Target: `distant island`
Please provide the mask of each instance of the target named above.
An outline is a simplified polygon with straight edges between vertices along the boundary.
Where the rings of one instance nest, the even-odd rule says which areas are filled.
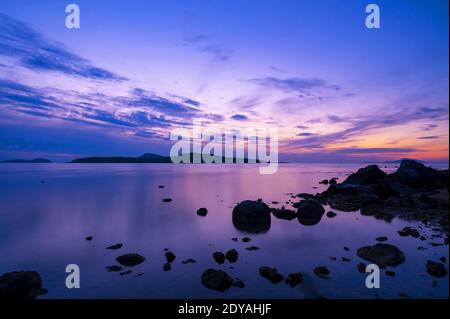
[[[114,156],[108,157],[101,157],[97,156],[93,157],[80,158],[72,160],[70,163],[174,163],[170,157],[158,155],[158,154],[147,153],[137,157]],[[216,161],[219,163],[226,163],[227,158],[215,156]],[[194,153],[189,154],[190,158],[190,162],[193,163]],[[243,162],[248,164],[248,159],[244,158]],[[233,162],[236,162],[236,158],[233,158]],[[260,163],[260,161],[256,159],[256,163]],[[202,158],[202,163],[206,163],[205,162]],[[176,160],[177,158],[173,158]]]
[[[22,159],[6,160],[0,161],[0,163],[52,163],[50,160],[42,158],[35,158],[37,159],[28,160]]]

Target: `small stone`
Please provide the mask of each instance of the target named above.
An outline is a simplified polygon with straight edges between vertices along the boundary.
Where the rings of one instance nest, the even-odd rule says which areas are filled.
[[[384,236],[380,236],[382,237],[378,237],[375,239],[379,242],[384,242],[388,240],[388,238]]]
[[[242,242],[246,243],[251,241],[251,238],[247,237],[243,237],[245,238],[242,238]]]
[[[328,211],[326,214],[327,217],[329,218],[333,218],[337,216],[337,215],[336,213],[332,211]]]
[[[135,266],[145,261],[145,257],[142,256],[138,254],[132,253],[128,254],[127,254],[117,257],[116,259],[121,265],[130,267]]]
[[[93,240],[93,236],[88,236],[84,239],[87,241],[92,241]]]
[[[210,289],[222,292],[228,289],[229,289],[233,282],[233,279],[225,272],[221,270],[217,270],[215,269],[209,268],[202,274],[201,281],[204,286]]]
[[[196,260],[192,259],[189,259],[182,261],[183,264],[196,263]]]
[[[274,283],[276,284],[284,280],[284,276],[279,273],[276,268],[266,267],[264,266],[259,268],[259,272],[261,276],[267,279],[272,283]]]
[[[337,259],[337,258],[333,256],[329,257],[331,259],[329,260],[336,261]]]
[[[121,266],[117,265],[113,265],[111,266],[107,266],[106,269],[108,272],[117,272],[122,270],[124,268]]]
[[[124,244],[119,243],[117,244],[116,244],[106,247],[106,249],[112,250],[116,250],[121,248],[123,245]]]
[[[238,252],[234,249],[230,249],[232,250],[227,251],[225,255],[226,259],[230,262],[233,263],[237,261],[238,259]]]
[[[249,251],[255,251],[261,249],[257,246],[252,246],[244,248]]]
[[[245,283],[240,279],[238,278],[234,278],[233,283],[232,281],[232,286],[234,287],[243,288],[245,287]]]
[[[303,278],[303,277],[302,273],[290,273],[285,280],[285,283],[289,285],[291,288],[296,286],[300,284],[302,282]]]
[[[120,272],[120,275],[127,275],[131,273],[132,271],[131,270],[127,270],[127,271]]]
[[[170,251],[167,251],[165,254],[165,255],[167,262],[171,263],[172,262],[176,259],[176,258],[175,254]]]
[[[385,274],[388,276],[392,276],[391,277],[395,276],[395,272],[394,271],[386,270]]]
[[[217,263],[222,264],[225,262],[225,255],[221,252],[215,252],[214,251],[213,256],[214,259]]]
[[[358,271],[361,273],[365,273],[366,267],[367,266],[363,263],[358,263],[357,266]]]
[[[431,261],[432,260],[428,260],[426,265],[426,269],[429,274],[435,277],[442,277],[446,276],[448,272],[447,271],[443,263]]]
[[[208,212],[206,208],[199,208],[197,211],[197,215],[202,216],[206,216]]]
[[[351,249],[347,247],[342,248],[346,251],[349,251]]]
[[[167,203],[172,201],[172,199],[170,198],[164,198],[162,201]]]
[[[330,271],[324,266],[319,266],[314,269],[314,273],[319,277],[324,279],[328,279],[330,275]]]
[[[342,256],[342,261],[345,262],[350,262],[351,260],[347,258],[343,257]]]
[[[231,239],[234,241],[237,242],[238,240],[239,239],[235,237]]]
[[[164,188],[166,186],[162,185],[158,185],[158,188]]]

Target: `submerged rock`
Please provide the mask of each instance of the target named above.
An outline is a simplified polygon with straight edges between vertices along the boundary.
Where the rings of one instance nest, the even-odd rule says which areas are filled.
[[[276,284],[284,280],[284,276],[279,273],[276,268],[273,268],[264,266],[259,268],[259,272],[261,276],[267,279],[271,282]]]
[[[233,282],[233,279],[225,272],[221,270],[217,270],[215,269],[209,268],[202,274],[201,281],[204,286],[210,289],[222,292],[228,289],[229,289]]]
[[[189,258],[191,259],[188,259],[181,262],[184,264],[196,263],[197,261],[193,259]]]
[[[300,272],[296,273],[292,273],[288,274],[287,278],[285,279],[285,283],[289,285],[291,288],[296,286],[300,284],[302,282],[303,278],[303,277],[302,273],[298,273]]]
[[[172,201],[172,199],[170,198],[164,198],[162,201],[167,203]]]
[[[329,218],[333,218],[337,216],[337,215],[336,213],[332,211],[328,211],[326,214],[327,217]]]
[[[251,241],[251,238],[247,237],[243,237],[245,238],[242,238],[242,242],[246,243]]]
[[[197,215],[202,216],[206,216],[208,212],[206,208],[199,208],[197,211]]]
[[[250,247],[246,247],[245,249],[251,251],[259,250],[260,248],[257,246],[248,246]]]
[[[140,264],[145,261],[145,257],[135,253],[130,253],[128,254],[122,255],[116,258],[117,262],[124,266],[132,267],[137,265]]]
[[[307,200],[301,200],[297,212],[298,220],[301,224],[306,225],[314,225],[320,222],[321,218],[325,211],[322,205],[318,202],[314,200],[309,199]]]
[[[84,239],[87,241],[92,241],[93,240],[93,236],[88,236]]]
[[[253,233],[265,232],[270,229],[271,223],[271,216],[269,207],[265,203],[257,201],[245,200],[237,205],[233,210],[232,215],[232,220],[233,224],[238,230],[245,231]]]
[[[231,263],[233,263],[237,261],[238,259],[238,252],[234,249],[230,249],[232,250],[227,251],[225,255],[225,258]]]
[[[232,281],[232,286],[234,287],[243,288],[245,287],[245,283],[240,279],[238,278],[234,278],[233,283]]]
[[[426,265],[426,269],[429,274],[435,277],[442,277],[446,276],[448,272],[443,263],[431,261],[432,260],[428,260]]]
[[[17,271],[3,274],[0,278],[0,299],[20,299],[24,300],[34,299],[38,296],[47,293],[47,289],[42,287],[42,281],[41,277],[38,272],[32,271]]]
[[[295,219],[297,217],[297,213],[295,211],[287,209],[281,208],[283,209],[273,209],[271,210],[273,215],[278,219],[291,220]]]
[[[380,266],[397,266],[405,261],[405,257],[403,253],[400,249],[395,246],[383,243],[378,243],[373,246],[366,246],[362,247],[357,250],[357,255],[362,258],[366,260],[370,261]]]
[[[225,255],[221,252],[215,252],[214,251],[213,256],[214,259],[217,263],[222,264],[225,262]]]
[[[324,266],[319,266],[314,269],[314,273],[319,277],[324,279],[328,279],[330,276],[330,271]]]
[[[388,238],[384,236],[379,236],[381,237],[377,237],[376,240],[376,241],[380,242],[384,242],[388,240]]]
[[[357,266],[358,271],[361,273],[365,273],[366,267],[367,266],[363,263],[358,263]]]
[[[165,264],[164,262],[163,269],[165,272],[172,270],[171,269],[171,264],[170,262],[166,262]]]
[[[106,247],[106,249],[112,250],[116,250],[121,248],[123,245],[124,244],[119,243],[117,244],[116,244]]]
[[[108,272],[118,272],[123,270],[123,267],[118,265],[111,265],[113,266],[107,266],[106,269]]]
[[[170,251],[167,251],[165,254],[165,255],[167,262],[171,263],[172,262],[176,259],[176,255]]]
[[[415,229],[410,227],[405,227],[400,231],[398,231],[398,234],[403,237],[410,236],[415,238],[419,238],[420,237],[420,233]]]

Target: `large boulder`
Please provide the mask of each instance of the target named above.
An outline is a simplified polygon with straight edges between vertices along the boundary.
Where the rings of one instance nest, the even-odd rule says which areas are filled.
[[[443,187],[448,185],[448,171],[438,171],[430,167],[427,167],[423,164],[413,160],[403,160],[400,165],[395,175],[399,177],[403,182],[409,186],[414,187],[430,186],[437,187]]]
[[[324,207],[320,203],[316,201],[311,199],[301,200],[298,206],[297,214],[299,222],[304,225],[314,225],[319,223],[325,211]]]
[[[432,260],[428,260],[426,265],[426,269],[429,274],[435,277],[443,277],[447,275],[448,273],[443,263],[431,261]]]
[[[360,169],[355,173],[354,173],[347,177],[347,178],[344,182],[344,183],[349,184],[359,185],[364,184],[374,184],[385,178],[387,176],[385,172],[380,169],[377,165],[370,165],[368,166]]]
[[[397,266],[405,261],[405,257],[403,253],[400,249],[395,246],[388,244],[382,243],[378,243],[373,246],[366,246],[362,247],[357,250],[357,255],[362,258],[366,260],[374,263],[380,266]]]
[[[201,281],[204,286],[210,289],[222,292],[230,288],[233,282],[233,279],[225,272],[221,270],[217,270],[215,269],[209,268],[202,274]]]
[[[0,278],[0,299],[27,299],[25,300],[34,299],[40,295],[47,293],[46,289],[42,288],[42,280],[40,276],[37,272],[33,271],[19,271],[15,272],[11,272],[3,274]]]
[[[237,205],[233,210],[232,215],[232,220],[233,224],[238,230],[245,231],[253,233],[265,232],[269,230],[271,225],[271,215],[269,207],[264,203],[257,201],[245,200]]]
[[[343,183],[339,184],[333,184],[329,186],[327,190],[322,193],[322,194],[327,196],[340,195],[350,195],[352,196],[357,195],[360,189],[358,185]]]

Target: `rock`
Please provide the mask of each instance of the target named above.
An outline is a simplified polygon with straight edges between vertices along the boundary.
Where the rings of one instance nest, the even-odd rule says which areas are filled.
[[[331,260],[334,261],[338,260],[337,259],[337,258],[333,256],[332,256],[328,258]]]
[[[334,185],[337,184],[337,183],[336,179],[330,179],[329,182],[330,185]]]
[[[363,263],[358,263],[357,266],[358,271],[361,273],[365,273],[366,267],[367,266]]]
[[[281,219],[288,220],[292,220],[296,218],[297,217],[297,213],[295,211],[287,209],[271,209],[272,213],[276,218]]]
[[[165,264],[164,262],[163,269],[165,272],[172,270],[171,269],[171,264],[170,262],[166,262]]]
[[[197,211],[197,215],[202,216],[206,216],[208,212],[206,208],[199,208]]]
[[[334,184],[330,185],[326,191],[321,194],[323,194],[327,196],[338,195],[349,195],[353,196],[357,194],[359,192],[359,188],[357,185],[341,183],[342,184]]]
[[[276,201],[272,201],[272,204],[276,205],[280,203]]]
[[[234,249],[230,249],[232,250],[227,251],[225,255],[225,258],[231,263],[233,263],[237,261],[238,259],[238,252]]]
[[[16,299],[27,300],[34,299],[38,296],[47,293],[46,289],[42,287],[42,281],[41,277],[38,272],[32,271],[16,271],[3,274],[0,278],[0,300],[7,299]]]
[[[231,239],[236,242],[238,241],[238,238],[237,239],[236,237]]]
[[[349,262],[352,260],[344,257],[343,258],[342,256],[342,261],[345,262]]]
[[[245,287],[245,283],[240,279],[238,278],[234,278],[233,283],[232,281],[232,286],[234,287],[243,288]]]
[[[314,198],[314,195],[313,194],[305,193],[300,193],[295,196],[301,198],[306,199],[310,199]]]
[[[93,236],[88,236],[84,239],[87,241],[92,241],[93,240]]]
[[[322,205],[318,202],[314,200],[309,199],[307,200],[301,200],[297,211],[298,219],[301,224],[306,225],[314,225],[320,222],[321,218],[325,211]]]
[[[222,264],[225,262],[225,255],[221,252],[215,252],[214,251],[213,256],[214,259],[217,263]]]
[[[349,251],[351,249],[348,247],[344,247],[343,248],[345,251]]]
[[[113,266],[107,266],[106,269],[108,272],[118,272],[123,270],[123,267],[118,265],[111,265]]]
[[[385,274],[388,276],[392,276],[391,277],[395,276],[395,272],[394,271],[386,270]]]
[[[245,238],[242,238],[242,242],[246,243],[251,241],[251,238],[247,237],[243,237]]]
[[[232,214],[232,218],[233,224],[238,230],[250,232],[252,233],[265,232],[270,229],[271,223],[271,216],[269,207],[265,203],[254,201],[246,200],[237,205],[233,210]]]
[[[122,255],[116,258],[117,262],[122,265],[125,266],[132,267],[137,265],[145,261],[145,257],[135,253],[130,253],[128,254]]]
[[[375,239],[379,242],[384,242],[388,240],[388,238],[384,236],[380,236],[382,237],[378,237]]]
[[[303,277],[302,273],[290,273],[285,280],[285,283],[289,285],[291,288],[296,286],[300,284],[302,282],[303,278]]]
[[[162,185],[158,185],[158,188],[164,188],[166,186]]]
[[[264,266],[259,268],[259,272],[261,276],[267,279],[271,282],[276,284],[284,280],[284,276],[279,273],[276,268],[266,267]]]
[[[221,270],[217,270],[215,269],[209,268],[202,274],[201,281],[204,286],[210,289],[222,292],[230,288],[233,282],[233,279],[225,272]]]
[[[364,168],[360,168],[357,172],[352,174],[348,176],[344,183],[349,184],[359,185],[364,184],[374,184],[378,182],[386,177],[386,173],[380,169],[377,165],[370,165]]]
[[[446,263],[446,257],[443,256],[438,259],[443,263]]]
[[[314,273],[319,277],[324,279],[328,279],[330,275],[330,271],[324,266],[319,266],[314,269]]]
[[[413,160],[403,160],[400,165],[396,173],[403,182],[409,186],[413,187],[417,187],[422,186],[429,184],[434,184],[437,186],[442,186],[442,182],[446,182],[445,181],[446,176],[433,168],[427,167],[421,163],[417,162]]]
[[[336,213],[332,211],[328,211],[326,214],[327,217],[329,218],[333,218],[338,215]]]
[[[117,244],[116,244],[106,247],[106,249],[112,250],[116,250],[121,248],[123,245],[124,244],[119,243]]]
[[[319,184],[328,185],[329,183],[330,182],[326,179],[325,179],[321,181],[320,180]]]
[[[259,250],[260,248],[256,246],[249,246],[251,247],[247,247],[244,249],[251,251]]]
[[[183,264],[196,263],[196,260],[192,259],[189,259],[182,261]]]
[[[405,257],[402,251],[395,246],[383,243],[378,243],[373,246],[366,246],[362,247],[357,250],[357,255],[362,258],[366,260],[370,261],[380,266],[397,266],[405,261]]]
[[[410,236],[415,237],[413,238],[418,238],[420,237],[420,233],[415,229],[410,227],[405,227],[400,231],[398,231],[398,234],[403,237]]]
[[[132,271],[130,270],[126,270],[128,271],[124,271],[119,273],[121,276],[130,274]]]
[[[172,201],[172,199],[170,198],[164,198],[162,201],[167,203]]]
[[[432,260],[428,260],[426,265],[426,269],[429,274],[435,277],[442,277],[446,276],[448,272],[447,271],[443,263],[431,261]]]
[[[167,262],[171,263],[172,262],[176,259],[176,255],[170,251],[167,251],[165,254],[165,255]]]

